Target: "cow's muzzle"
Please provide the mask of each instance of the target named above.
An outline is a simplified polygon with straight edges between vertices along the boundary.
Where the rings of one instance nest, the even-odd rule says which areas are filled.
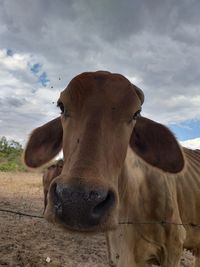
[[[73,186],[56,183],[52,187],[53,201],[56,215],[59,219],[63,223],[71,228],[79,230],[84,229],[88,229],[94,226],[104,223],[109,215],[110,211],[115,203],[115,193],[111,190],[86,188],[82,186]]]

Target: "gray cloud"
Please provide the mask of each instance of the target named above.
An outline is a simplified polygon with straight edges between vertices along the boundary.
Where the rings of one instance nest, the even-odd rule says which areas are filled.
[[[42,70],[46,72],[50,81],[49,92],[39,88],[39,95],[36,94],[39,87],[35,77],[27,70],[9,70],[4,72],[15,78],[10,86],[8,80],[0,90],[17,91],[21,98],[27,100],[30,104],[14,101],[17,96],[9,97],[4,94],[0,97],[11,101],[11,105],[15,105],[16,111],[15,117],[7,111],[8,116],[13,117],[12,125],[26,125],[26,130],[19,130],[18,135],[22,135],[33,127],[37,121],[42,123],[57,115],[57,111],[47,104],[51,102],[48,95],[55,91],[58,92],[64,88],[73,76],[83,71],[103,69],[121,73],[131,79],[136,80],[137,85],[145,91],[146,101],[143,109],[145,114],[164,123],[168,123],[186,120],[194,118],[200,119],[200,91],[199,87],[200,67],[199,59],[200,55],[199,43],[200,39],[200,2],[196,0],[189,1],[155,0],[136,1],[128,0],[124,1],[106,0],[99,1],[87,0],[76,0],[42,1],[20,0],[16,2],[3,0],[0,5],[0,49],[11,48],[18,54],[29,54],[29,61],[42,64]],[[57,97],[52,94],[52,102]],[[40,110],[43,102],[45,109]],[[3,129],[7,128],[8,124],[4,124]],[[29,105],[35,106],[34,111]],[[23,110],[19,109],[22,103]]]
[[[9,108],[16,107],[20,107],[22,106],[27,102],[25,98],[21,99],[14,97],[10,96],[12,97],[6,97],[2,99],[0,97],[0,102],[1,106],[7,106]]]

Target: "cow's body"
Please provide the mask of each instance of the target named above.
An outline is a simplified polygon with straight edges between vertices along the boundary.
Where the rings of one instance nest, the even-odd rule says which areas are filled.
[[[193,250],[197,256],[196,267],[199,267],[200,229],[182,224],[200,224],[200,152],[187,149],[182,149],[171,132],[164,126],[148,119],[139,116],[144,99],[144,95],[140,89],[132,84],[122,75],[99,71],[92,73],[84,73],[75,77],[61,94],[57,104],[61,110],[61,118],[55,119],[33,131],[25,151],[25,163],[31,167],[38,167],[52,159],[63,146],[64,164],[61,174],[51,181],[48,191],[45,216],[48,221],[62,225],[65,229],[82,232],[94,232],[103,231],[107,233],[108,247],[111,266],[124,267],[144,267],[159,264],[163,267],[178,267],[180,263],[180,257],[184,247]]]
[[[197,224],[199,225],[199,227],[185,227],[186,231],[186,238],[184,242],[184,246],[189,249],[193,249],[198,256],[199,257],[199,261],[197,266],[200,266],[200,212],[199,213],[200,207],[200,150],[192,150],[184,148],[184,152],[186,159],[187,164],[185,170],[176,177],[176,183],[177,199],[180,215],[181,221],[186,223]]]
[[[116,231],[112,231],[107,234],[108,247],[111,266],[134,266],[149,266],[150,263],[159,264],[165,267],[177,267],[183,247],[193,251],[196,257],[196,267],[200,267],[200,228],[189,226],[177,226],[169,223],[182,224],[200,224],[200,213],[196,212],[200,209],[200,152],[184,148],[183,151],[185,155],[187,163],[184,170],[179,175],[168,174],[164,174],[156,168],[151,167],[138,157],[130,149],[127,155],[125,169],[122,174],[120,188],[122,188],[121,193],[124,198],[123,205],[121,208],[120,221],[121,223]],[[148,257],[152,253],[152,260]],[[170,224],[162,224],[162,222],[167,222]],[[130,224],[123,224],[128,221]]]

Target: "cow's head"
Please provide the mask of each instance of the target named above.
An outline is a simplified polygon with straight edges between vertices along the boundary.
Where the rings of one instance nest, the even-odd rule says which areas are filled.
[[[30,138],[25,151],[25,162],[29,167],[36,168],[52,159],[63,147],[64,163],[62,173],[51,182],[48,197],[48,203],[45,213],[46,218],[51,221],[60,223],[69,229],[81,231],[101,231],[111,229],[117,226],[120,203],[119,192],[119,180],[124,164],[129,144],[133,151],[141,157],[148,163],[165,171],[174,173],[180,171],[183,166],[183,156],[173,135],[163,126],[147,119],[140,117],[141,106],[144,100],[144,96],[141,90],[130,82],[122,75],[99,71],[92,73],[84,73],[75,77],[61,94],[58,100],[58,105],[61,110],[61,116],[34,130]]]

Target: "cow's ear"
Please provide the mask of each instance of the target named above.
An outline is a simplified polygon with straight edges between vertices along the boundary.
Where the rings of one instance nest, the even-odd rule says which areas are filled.
[[[30,136],[30,137],[24,152],[24,161],[27,166],[32,168],[36,168],[46,163],[56,156],[60,151],[62,147],[62,137],[63,133],[61,121],[60,117],[59,117],[47,123],[42,126],[35,129]]]
[[[184,165],[184,159],[183,154],[179,145],[176,139],[169,129],[162,125],[153,121],[143,117],[139,117],[133,130],[130,141],[130,145],[134,152],[144,160],[148,163],[166,172],[175,173],[179,172],[183,169]]]

